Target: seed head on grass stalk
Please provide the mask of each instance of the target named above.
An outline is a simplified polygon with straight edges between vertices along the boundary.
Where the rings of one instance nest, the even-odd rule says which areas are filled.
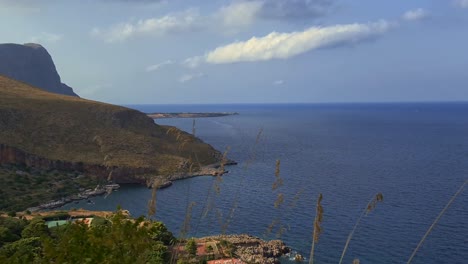
[[[275,208],[279,208],[282,205],[284,201],[284,196],[281,192],[280,195],[279,193],[275,202],[274,201],[274,206]]]
[[[190,225],[192,217],[192,211],[193,207],[197,204],[195,202],[191,202],[188,206],[186,212],[185,221],[184,219],[183,227],[181,231],[181,237],[184,238],[185,238],[188,233],[190,229]]]
[[[339,264],[341,264],[343,260],[350,243],[351,240],[363,216],[366,215],[375,209],[378,202],[382,202],[383,200],[383,194],[381,193],[377,193],[376,195],[372,197],[372,198],[367,205],[356,222],[346,241],[342,254],[340,259]]]
[[[315,244],[318,243],[320,234],[324,231],[321,227],[321,224],[323,220],[323,208],[321,204],[321,202],[323,198],[322,194],[320,193],[317,201],[316,208],[316,214],[314,222],[313,236],[311,249],[309,261],[309,264],[313,264],[314,258],[314,256]]]
[[[192,135],[195,136],[196,136],[196,119],[193,119],[192,126]]]
[[[283,186],[283,180],[280,175],[280,160],[278,160],[276,161],[275,172],[275,180],[272,186],[272,189],[273,191]]]
[[[154,185],[152,189],[152,194],[151,198],[148,203],[148,219],[156,214],[156,199],[157,189],[157,185],[155,182]]]

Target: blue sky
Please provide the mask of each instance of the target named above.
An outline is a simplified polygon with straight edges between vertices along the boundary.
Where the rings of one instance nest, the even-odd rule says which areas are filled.
[[[45,0],[0,0],[0,43],[18,43],[37,42],[47,48],[53,57],[63,81],[72,87],[81,97],[119,104],[224,103],[361,102],[438,101],[467,101],[468,95],[468,0],[358,0],[215,0],[211,1],[153,0],[93,0],[75,1]]]

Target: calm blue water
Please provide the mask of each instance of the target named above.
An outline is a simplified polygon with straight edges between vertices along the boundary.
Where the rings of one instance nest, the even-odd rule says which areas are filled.
[[[200,177],[177,182],[171,187],[158,192],[156,218],[162,221],[176,234],[180,231],[188,204],[193,202],[190,236],[202,236],[222,232],[220,220],[230,219],[227,229],[227,233],[247,233],[266,238],[274,238],[278,235],[290,246],[307,256],[310,249],[316,199],[319,193],[323,193],[323,233],[316,247],[316,263],[337,263],[348,235],[361,212],[373,194],[382,191],[385,201],[363,219],[350,244],[345,263],[351,263],[354,258],[359,258],[362,263],[404,263],[439,212],[468,176],[468,104],[361,104],[281,105],[141,105],[132,107],[145,112],[203,112],[236,111],[240,116],[196,119],[197,135],[221,151],[230,146],[229,157],[241,163],[229,168],[230,173],[223,177],[220,195],[213,191],[214,177]],[[466,188],[441,219],[412,263],[468,263],[468,188]],[[66,206],[103,210],[114,210],[118,203],[136,216],[146,214],[150,191],[143,187],[129,185],[105,198],[101,197],[94,199],[95,205],[71,204]],[[176,126],[187,131],[192,131],[192,119],[161,119],[156,123]],[[281,175],[285,184],[276,191],[272,191],[276,159],[281,160]],[[279,192],[286,198],[280,211],[273,206]],[[266,230],[274,220],[279,223],[269,235]],[[257,135],[262,128],[259,144],[255,144]],[[207,206],[210,210],[206,216],[202,216]],[[277,234],[281,224],[285,232]]]

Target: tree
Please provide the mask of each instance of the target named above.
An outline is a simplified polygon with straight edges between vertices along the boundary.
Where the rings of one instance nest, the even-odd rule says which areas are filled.
[[[61,227],[52,239],[44,240],[43,263],[81,263],[89,260],[93,263],[152,263],[159,264],[168,263],[168,248],[162,241],[153,239],[151,230],[152,222],[142,218],[134,219],[130,219],[119,210],[105,222],[89,227],[82,223],[75,223]],[[167,230],[163,225],[160,230]]]
[[[208,253],[207,260],[211,260],[214,259],[214,253],[213,255],[214,250],[212,246],[213,245],[208,245],[206,248],[206,253]]]
[[[150,248],[148,252],[146,257],[146,261],[147,263],[158,264],[162,264],[166,263],[167,255],[167,247],[160,242],[158,242]]]
[[[28,223],[26,220],[9,217],[0,217],[0,226],[2,226],[8,229],[13,234],[14,234],[19,237],[20,236],[21,236],[22,231]]]
[[[34,237],[30,238],[24,238],[19,240],[12,243],[7,244],[0,248],[0,263],[33,263],[39,257],[41,249],[41,244],[38,237]]]
[[[194,238],[188,240],[185,246],[186,251],[192,256],[196,256],[197,252],[197,244]]]
[[[13,234],[9,229],[3,226],[0,226],[0,247],[4,245],[3,244],[16,241],[16,240],[20,239],[17,235]]]
[[[21,234],[22,238],[40,237],[49,235],[49,230],[44,220],[39,218],[35,218],[25,227]]]
[[[164,245],[170,245],[174,243],[175,238],[173,235],[162,222],[152,222],[149,226],[149,233],[152,239],[158,241],[160,241],[164,243]]]

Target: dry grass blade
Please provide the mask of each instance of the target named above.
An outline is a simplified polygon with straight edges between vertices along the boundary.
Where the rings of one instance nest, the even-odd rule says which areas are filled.
[[[288,206],[289,209],[292,209],[296,207],[298,201],[301,197],[303,192],[304,192],[305,188],[302,188],[297,192],[296,193],[292,199],[290,199],[290,201],[287,206]]]
[[[197,120],[193,119],[192,128],[192,135],[195,136],[196,134],[196,121]]]
[[[383,200],[383,195],[380,193],[378,193],[371,201],[367,206],[366,213],[366,214],[369,213],[374,210],[378,202],[382,202]]]
[[[172,133],[175,133],[177,130],[178,129],[174,127],[172,127],[170,128],[166,131],[167,136],[168,135]]]
[[[152,194],[151,198],[148,203],[148,219],[156,214],[156,203],[157,185],[155,184],[152,190]]]
[[[312,243],[309,261],[309,264],[313,264],[314,258],[314,254],[315,244],[318,243],[320,234],[323,232],[322,227],[321,229],[321,224],[323,220],[323,208],[321,204],[321,202],[323,198],[322,194],[320,193],[317,201],[316,208],[316,214],[314,222],[314,226]]]
[[[230,146],[228,146],[223,154],[220,165],[220,170],[224,172],[225,166],[226,165],[228,161],[227,156],[230,150]]]
[[[111,170],[108,175],[107,181],[110,181],[108,182],[112,181],[113,176],[113,172],[115,171]]]
[[[275,172],[275,177],[277,177],[277,179],[280,175],[280,164],[281,164],[280,160],[278,160],[276,161]]]
[[[226,165],[228,161],[227,157],[229,150],[230,152],[230,147],[228,146],[223,154],[220,165],[220,171],[224,172],[225,170],[225,163]],[[222,179],[221,174],[218,174],[214,183],[214,189],[217,195],[220,195],[221,189],[221,185]]]
[[[278,195],[276,201],[274,203],[274,207],[277,208],[278,208],[283,204],[284,200],[285,199],[283,194],[281,193],[279,194]]]
[[[280,160],[278,160],[276,161],[275,172],[275,180],[272,186],[272,190],[275,190],[282,186],[283,186],[283,180],[280,175]]]
[[[465,186],[468,182],[468,180],[465,180],[465,181],[457,191],[451,198],[449,201],[436,218],[420,241],[410,257],[407,262],[407,264],[411,263],[411,262],[422,245],[427,237],[433,229],[437,223],[456,198],[463,190]]]
[[[184,238],[188,233],[190,229],[190,225],[192,216],[192,212],[193,206],[197,205],[196,204],[195,202],[191,202],[188,206],[186,212],[186,216],[184,222],[183,227],[181,231],[181,237]]]
[[[369,202],[366,207],[363,211],[358,219],[355,224],[347,239],[340,259],[339,264],[341,264],[343,260],[350,243],[351,240],[360,222],[364,215],[368,215],[367,214],[375,209],[378,202],[382,202],[383,200],[383,194],[381,193],[377,193]]]
[[[275,220],[273,220],[269,226],[268,226],[266,231],[266,235],[268,235],[272,232],[274,228],[279,222],[276,218]]]

